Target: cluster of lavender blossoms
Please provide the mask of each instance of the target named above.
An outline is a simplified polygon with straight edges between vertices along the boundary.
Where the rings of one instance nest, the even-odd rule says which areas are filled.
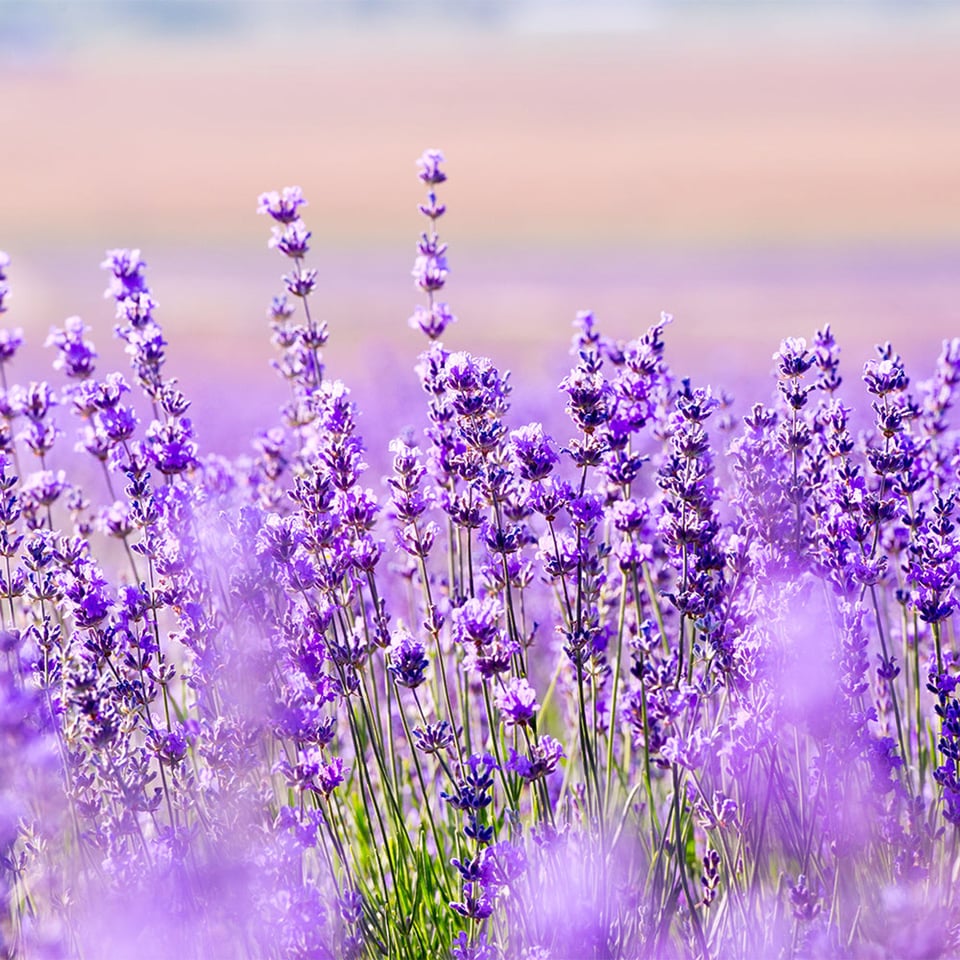
[[[498,960],[758,958],[945,958],[960,955],[960,675],[958,589],[960,574],[960,338],[945,342],[930,379],[914,384],[890,343],[847,384],[831,329],[784,341],[774,356],[774,399],[750,405],[671,373],[665,354],[666,314],[632,341],[606,337],[591,312],[576,317],[570,372],[559,385],[556,419],[534,423],[512,411],[510,376],[488,359],[442,346],[453,313],[438,297],[449,276],[446,246],[439,238],[443,154],[430,149],[418,161],[427,194],[412,278],[424,298],[409,322],[430,341],[415,366],[426,404],[423,420],[387,443],[393,468],[375,492],[349,387],[328,377],[322,358],[329,331],[319,312],[300,188],[262,194],[257,204],[288,267],[267,313],[289,402],[235,462],[202,450],[187,414],[190,402],[166,371],[167,345],[139,250],[110,250],[103,265],[132,374],[100,373],[90,328],[77,316],[50,332],[54,379],[16,382],[21,329],[0,330],[0,956],[11,958],[203,957]],[[7,311],[9,257],[0,252],[0,312]]]

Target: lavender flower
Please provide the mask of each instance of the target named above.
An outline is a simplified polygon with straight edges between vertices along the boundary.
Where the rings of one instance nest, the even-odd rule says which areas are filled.
[[[503,717],[504,723],[509,726],[526,726],[532,722],[539,708],[536,698],[536,693],[525,678],[511,677],[495,698],[495,702],[500,709]]]
[[[510,439],[514,455],[520,467],[519,473],[522,478],[529,481],[541,481],[548,476],[559,459],[552,447],[550,438],[544,432],[541,424],[532,423],[511,432]]]
[[[408,633],[404,632],[395,636],[391,649],[391,661],[389,669],[397,684],[414,690],[424,682],[424,673],[428,665],[423,645]]]
[[[0,328],[0,369],[13,358],[23,342],[23,330],[18,328],[12,330],[5,328]],[[0,298],[0,305],[2,305],[2,298]]]
[[[445,212],[445,206],[439,202],[434,188],[448,179],[439,166],[445,158],[439,150],[427,150],[418,161],[420,168],[419,179],[429,187],[427,202],[418,206],[419,212],[430,220],[430,230],[422,233],[417,248],[418,252],[412,272],[416,286],[428,295],[428,306],[418,305],[409,319],[409,325],[415,329],[419,329],[432,340],[438,339],[449,325],[456,320],[447,303],[436,301],[434,295],[444,288],[449,270],[446,254],[447,245],[441,242],[436,227],[437,221]]]
[[[510,756],[505,768],[515,773],[522,779],[528,781],[534,781],[552,774],[556,769],[560,760],[567,756],[562,746],[558,741],[548,735],[542,735],[536,742],[528,755],[519,754],[511,748]]]
[[[6,252],[0,250],[0,315],[8,310],[5,301],[9,294],[9,287],[7,283],[7,269],[9,268],[10,258]]]
[[[299,218],[299,208],[307,205],[307,200],[303,197],[301,188],[297,186],[284,187],[281,191],[265,192],[259,196],[257,204],[257,212],[261,214],[268,214],[276,221],[281,224],[288,224],[296,222]]]

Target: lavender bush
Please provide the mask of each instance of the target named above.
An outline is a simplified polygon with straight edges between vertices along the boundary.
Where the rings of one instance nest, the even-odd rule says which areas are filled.
[[[423,424],[391,442],[392,474],[373,492],[349,389],[323,368],[328,327],[320,317],[299,188],[259,197],[288,270],[269,311],[278,371],[291,390],[278,422],[255,440],[251,457],[232,462],[199,449],[183,394],[166,370],[166,343],[139,250],[110,250],[104,263],[133,374],[100,374],[86,324],[74,316],[50,334],[57,383],[13,380],[21,330],[0,330],[0,896],[3,957],[510,958],[934,958],[960,955],[960,715],[957,600],[960,433],[951,418],[960,382],[960,338],[945,343],[930,379],[913,385],[891,344],[865,365],[853,408],[843,399],[838,349],[828,327],[775,353],[776,397],[734,413],[731,398],[674,376],[665,360],[666,315],[633,341],[614,342],[581,313],[555,423],[526,422],[510,410],[510,378],[487,359],[444,349],[438,340],[455,317],[441,297],[448,275],[440,152],[427,151],[418,163],[427,194],[413,275],[421,300],[409,322],[430,341],[416,368],[426,401]],[[9,258],[0,254],[0,310],[5,309]]]

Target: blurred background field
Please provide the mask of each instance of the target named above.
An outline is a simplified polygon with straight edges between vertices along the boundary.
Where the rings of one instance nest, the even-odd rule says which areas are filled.
[[[0,247],[12,256],[9,325],[23,327],[32,347],[17,367],[25,380],[46,375],[41,345],[50,327],[77,312],[91,325],[106,363],[119,361],[99,263],[107,247],[140,247],[170,344],[168,365],[192,396],[202,440],[228,454],[242,451],[255,428],[269,426],[284,390],[270,370],[265,307],[280,285],[283,258],[265,248],[269,225],[254,213],[258,193],[297,182],[306,192],[322,312],[330,324],[329,371],[350,381],[378,436],[419,420],[412,365],[424,342],[405,323],[420,296],[409,278],[419,224],[415,158],[428,146],[445,150],[450,181],[442,189],[451,273],[445,293],[460,321],[444,338],[448,347],[488,353],[511,370],[524,403],[550,405],[577,310],[592,308],[612,336],[636,336],[664,310],[675,315],[668,352],[676,372],[727,384],[766,373],[779,340],[831,322],[844,348],[846,376],[854,381],[875,340],[892,339],[919,378],[926,377],[943,337],[960,335],[960,12],[953,3],[735,3],[356,0],[339,2],[147,2],[0,0]]]

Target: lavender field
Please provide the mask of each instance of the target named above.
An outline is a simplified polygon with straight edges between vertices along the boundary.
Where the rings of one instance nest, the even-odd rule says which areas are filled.
[[[364,46],[332,38],[317,64],[275,63],[269,44],[232,61],[220,47],[160,68],[126,50],[99,59],[0,64],[14,146],[7,155],[0,289],[0,956],[17,960],[165,958],[443,958],[447,960],[913,960],[960,957],[960,313],[960,241],[950,209],[960,142],[949,123],[952,33],[836,36],[826,48],[741,40],[735,50],[686,24],[656,43],[450,36],[433,47],[434,85],[416,70],[424,50],[384,36],[351,87],[327,96]],[[289,90],[308,91],[327,127],[310,130]],[[68,170],[54,140],[67,126],[79,147]],[[119,115],[153,119],[114,140]],[[659,76],[662,103],[630,99]],[[422,92],[423,112],[399,109]],[[36,214],[57,207],[55,230]]]
[[[418,164],[426,195],[413,277],[422,295],[408,322],[427,339],[416,369],[423,392],[421,426],[389,441],[393,469],[379,492],[371,488],[350,387],[328,374],[322,357],[332,330],[321,316],[300,187],[262,194],[257,203],[288,266],[269,309],[276,370],[290,390],[275,425],[255,439],[255,454],[230,460],[196,443],[187,398],[167,370],[166,341],[140,251],[112,249],[103,264],[132,373],[100,372],[88,325],[75,316],[50,333],[56,381],[15,381],[22,329],[4,328],[2,489],[4,945],[8,956],[146,956],[495,957],[948,956],[957,949],[956,842],[960,813],[960,706],[955,665],[959,435],[951,420],[960,379],[960,337],[944,341],[929,378],[915,383],[888,342],[862,367],[860,405],[844,404],[839,346],[827,324],[810,339],[786,338],[775,353],[776,389],[734,418],[732,397],[671,372],[668,314],[632,341],[607,338],[591,313],[578,314],[570,369],[555,394],[567,418],[516,419],[509,376],[488,359],[441,346],[454,311],[442,297],[449,276],[441,152],[425,151]],[[88,469],[58,453],[71,433]],[[2,254],[3,303],[13,266]]]

